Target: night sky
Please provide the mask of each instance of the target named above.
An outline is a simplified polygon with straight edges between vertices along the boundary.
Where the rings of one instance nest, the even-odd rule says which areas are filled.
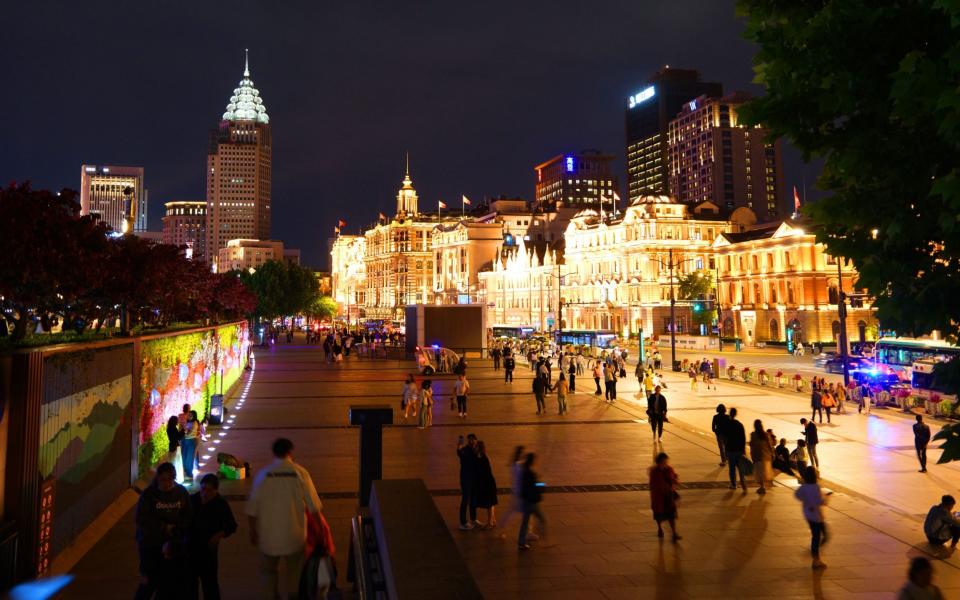
[[[725,90],[763,91],[751,84],[753,47],[741,38],[743,23],[735,17],[732,0],[485,2],[283,2],[44,2],[11,2],[4,5],[4,31],[0,45],[0,69],[7,84],[0,100],[0,182],[31,180],[35,188],[78,188],[82,163],[144,166],[150,202],[150,229],[160,230],[164,201],[205,198],[205,167],[208,130],[215,127],[242,75],[244,48],[249,46],[252,77],[265,102],[273,129],[273,237],[302,250],[304,264],[327,267],[326,241],[339,217],[349,222],[345,232],[355,233],[375,220],[379,211],[392,215],[404,167],[404,152],[410,151],[412,176],[423,210],[435,210],[439,198],[458,210],[461,193],[477,201],[499,194],[533,198],[534,164],[562,152],[594,147],[616,155],[621,190],[625,190],[624,107],[626,97],[642,87],[647,76],[664,65],[699,69],[707,80],[723,82]],[[817,170],[801,163],[795,151],[785,148],[786,188],[811,186]]]

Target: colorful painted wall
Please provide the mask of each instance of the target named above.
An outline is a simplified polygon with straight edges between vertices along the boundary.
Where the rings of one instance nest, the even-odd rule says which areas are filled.
[[[190,404],[202,420],[207,416],[211,396],[217,393],[226,392],[238,381],[246,364],[249,342],[246,322],[203,331],[173,336],[144,340],[140,352],[141,362],[139,391],[138,468],[142,476],[169,451],[165,431],[167,419],[180,413],[184,404]]]
[[[75,352],[53,354],[44,358],[43,390],[40,408],[40,442],[38,466],[41,484],[47,498],[52,500],[52,527],[44,541],[49,544],[48,556],[54,556],[68,544],[130,484],[133,411],[131,406],[133,344]]]

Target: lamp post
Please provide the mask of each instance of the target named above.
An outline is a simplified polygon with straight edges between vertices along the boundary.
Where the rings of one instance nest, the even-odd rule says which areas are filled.
[[[843,374],[844,386],[849,386],[849,367],[847,359],[846,309],[845,294],[843,290],[841,261],[840,257],[836,257],[838,273],[838,318],[839,322],[838,353],[841,359]]]
[[[684,259],[678,262],[674,262],[673,257],[673,250],[671,247],[668,251],[668,264],[664,265],[662,261],[656,259],[652,259],[659,264],[668,267],[669,271],[670,301],[670,322],[669,326],[671,342],[671,370],[678,370],[676,367],[676,359],[675,352],[676,346],[675,331],[676,327],[675,314],[675,310],[676,300],[674,290],[674,268],[676,267],[695,260],[695,258]]]

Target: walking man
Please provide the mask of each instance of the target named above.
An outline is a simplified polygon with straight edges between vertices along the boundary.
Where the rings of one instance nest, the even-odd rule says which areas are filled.
[[[305,468],[294,462],[292,456],[293,444],[289,439],[279,438],[273,443],[272,450],[274,461],[259,472],[254,481],[246,507],[251,541],[261,552],[261,570],[268,598],[279,598],[279,565],[284,564],[287,597],[292,600],[298,598],[299,583],[307,534],[307,512],[319,519],[322,505],[309,473]]]
[[[476,517],[476,506],[475,483],[477,476],[478,457],[476,452],[477,438],[475,434],[471,433],[466,438],[459,436],[457,446],[457,454],[460,465],[460,478],[461,500],[459,507],[460,530],[472,530],[478,523]],[[469,522],[467,519],[469,508]]]
[[[723,435],[730,482],[730,489],[736,489],[736,474],[739,473],[740,484],[744,492],[746,492],[746,486],[742,462],[746,448],[746,438],[744,426],[736,419],[737,409],[731,407]]]
[[[662,395],[660,386],[656,386],[653,393],[647,399],[647,412],[655,441],[662,441],[662,437],[663,425],[666,418],[667,410],[667,399]]]
[[[493,360],[494,370],[497,371],[500,369],[501,357],[502,355],[501,350],[498,345],[492,351],[491,355]]]
[[[819,469],[819,459],[817,454],[818,434],[817,428],[812,419],[808,422],[804,417],[799,421],[804,427],[804,434],[807,447],[807,452],[809,456],[811,465]]]
[[[504,382],[513,382],[513,374],[516,364],[515,360],[511,352],[505,356],[503,364],[505,373],[504,378]]]
[[[915,439],[915,447],[921,468],[919,472],[926,473],[927,453],[926,455],[927,446],[931,438],[931,432],[929,426],[924,423],[922,415],[917,414],[916,417],[916,422],[913,426],[913,430]]]
[[[200,491],[190,497],[193,516],[193,521],[188,537],[188,556],[190,560],[191,577],[187,597],[197,598],[198,584],[202,587],[204,600],[217,600],[221,599],[218,577],[218,550],[220,541],[236,532],[237,525],[230,507],[226,500],[219,493],[219,480],[216,474],[208,473],[201,478]]]
[[[719,404],[716,408],[716,413],[713,417],[712,422],[712,431],[714,432],[718,445],[721,461],[718,466],[724,466],[727,460],[725,446],[725,430],[729,421],[729,418],[726,413],[726,408],[724,404]]]
[[[823,411],[822,396],[816,386],[813,385],[811,395],[811,407],[812,409],[811,422],[815,420],[817,413],[819,413],[821,425],[823,421]]]
[[[542,377],[536,376],[533,380],[532,388],[535,395],[537,406],[537,416],[545,412],[545,396],[548,384]]]

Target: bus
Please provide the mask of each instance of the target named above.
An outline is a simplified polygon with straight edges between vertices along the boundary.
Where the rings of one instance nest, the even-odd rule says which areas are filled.
[[[613,347],[616,340],[616,335],[614,332],[605,330],[562,330],[556,334],[558,344],[562,346],[571,345],[582,345],[595,347],[603,349],[609,349]]]
[[[929,364],[951,360],[960,355],[960,348],[942,340],[928,340],[905,338],[881,338],[874,346],[874,359],[878,365],[883,365],[890,370],[896,373],[901,381],[909,383],[913,381],[913,372],[915,363]]]
[[[495,325],[492,328],[492,334],[494,338],[526,339],[534,333],[534,327],[507,326]]]

